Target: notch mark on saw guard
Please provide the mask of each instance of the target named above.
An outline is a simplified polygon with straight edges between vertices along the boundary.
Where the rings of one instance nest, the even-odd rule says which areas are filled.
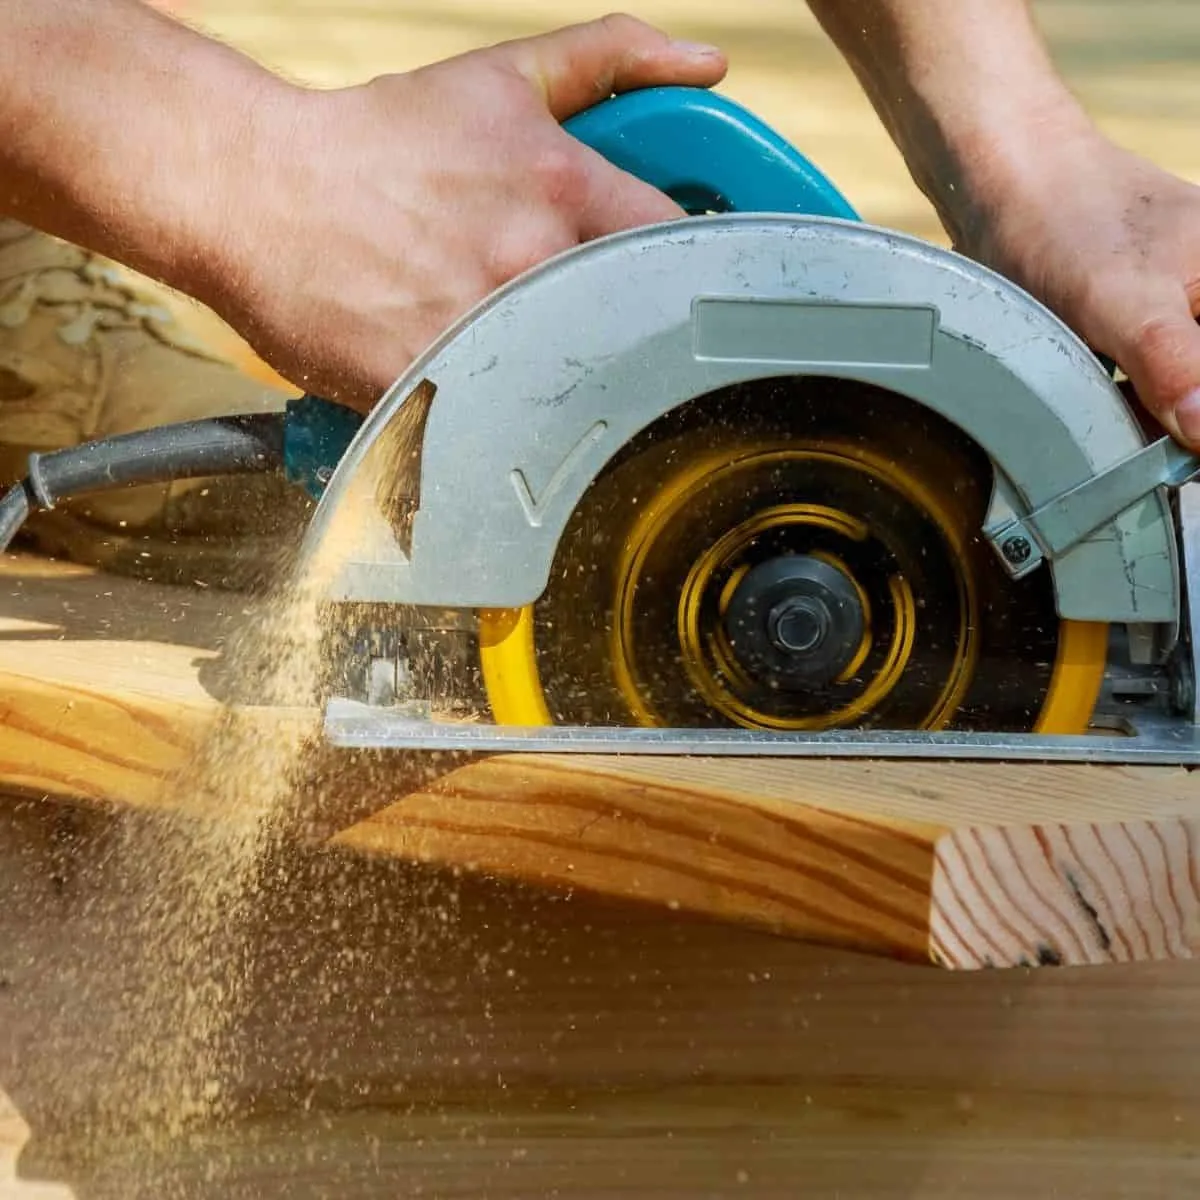
[[[541,526],[547,507],[561,490],[573,472],[593,447],[599,444],[608,430],[608,422],[597,419],[572,447],[553,472],[539,495],[535,496],[526,474],[520,467],[514,467],[510,472],[510,479],[529,526],[536,528]]]

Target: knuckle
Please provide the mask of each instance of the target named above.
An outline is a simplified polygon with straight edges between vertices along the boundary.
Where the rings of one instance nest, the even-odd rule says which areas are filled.
[[[587,176],[579,155],[567,144],[558,144],[542,149],[533,162],[533,173],[540,197],[556,209],[571,210],[581,206],[586,196]]]
[[[1179,321],[1167,315],[1155,314],[1144,318],[1133,328],[1132,344],[1136,354],[1144,361],[1157,364],[1160,369],[1169,369],[1186,355],[1188,348],[1184,343]]]
[[[1200,362],[1200,347],[1197,343],[1197,334],[1175,316],[1155,314],[1141,320],[1132,330],[1129,345],[1127,372],[1138,375],[1145,383],[1147,394],[1142,398],[1154,409],[1169,407],[1194,385],[1197,366]]]
[[[1161,315],[1153,315],[1140,322],[1135,331],[1134,341],[1139,352],[1148,357],[1173,356],[1177,354],[1179,349],[1179,331],[1177,322]]]
[[[564,232],[551,224],[540,223],[513,231],[496,242],[490,257],[490,272],[493,286],[499,286],[520,275],[568,247],[571,242]]]
[[[623,11],[616,11],[599,18],[597,24],[610,41],[628,50],[640,49],[645,50],[668,40],[665,34],[641,19]]]
[[[598,24],[608,32],[619,37],[632,37],[654,32],[651,26],[644,21],[625,11],[612,11],[599,18]]]

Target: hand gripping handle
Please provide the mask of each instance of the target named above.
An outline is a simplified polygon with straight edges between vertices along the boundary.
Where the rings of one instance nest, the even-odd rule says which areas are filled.
[[[666,87],[629,92],[602,102],[564,123],[565,130],[620,168],[666,193],[691,216],[712,212],[773,212],[858,220],[858,216],[840,192],[805,156],[743,107],[712,92],[696,88]],[[288,403],[284,445],[285,475],[318,499],[363,419],[357,413],[308,394]]]

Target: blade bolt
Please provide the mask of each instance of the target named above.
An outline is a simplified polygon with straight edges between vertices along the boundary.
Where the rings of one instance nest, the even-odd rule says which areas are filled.
[[[814,597],[788,598],[774,607],[768,617],[768,632],[773,642],[783,650],[799,654],[813,649],[823,641],[830,628],[830,615],[827,606]]]
[[[1001,548],[1003,556],[1011,565],[1018,566],[1024,564],[1030,558],[1032,551],[1031,543],[1025,536],[1015,535],[1005,540]]]
[[[750,567],[741,578],[727,604],[723,622],[729,642],[742,670],[758,687],[802,693],[831,685],[854,657],[863,640],[866,620],[855,582],[839,567],[805,554],[781,554]]]

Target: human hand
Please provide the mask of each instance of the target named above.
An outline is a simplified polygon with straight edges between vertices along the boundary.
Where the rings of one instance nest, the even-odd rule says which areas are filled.
[[[226,188],[215,263],[204,285],[189,288],[236,328],[262,357],[294,385],[366,411],[430,341],[492,290],[546,258],[597,236],[685,215],[668,197],[615,167],[562,130],[559,122],[615,92],[656,85],[711,86],[724,75],[725,61],[715,49],[672,42],[665,34],[630,17],[615,16],[471,53],[406,74],[381,77],[363,86],[315,92],[274,81],[257,107],[254,171],[241,164]]]
[[[1200,451],[1200,254],[1200,189],[1110,142],[1095,127],[1075,115],[1066,127],[1047,126],[1018,159],[982,172],[974,188],[974,202],[955,230],[955,247],[1014,280],[1052,309],[1096,350],[1112,358],[1125,373],[1148,414],[1179,442]]]
[[[1056,68],[1031,6],[1023,0],[808,0],[809,6],[846,57],[922,191],[931,200],[958,250],[1006,275],[1051,308],[1095,349],[1118,363],[1128,376],[1147,414],[1178,440],[1200,450],[1200,334],[1193,317],[1200,309],[1200,190],[1109,142],[1094,126]]]

